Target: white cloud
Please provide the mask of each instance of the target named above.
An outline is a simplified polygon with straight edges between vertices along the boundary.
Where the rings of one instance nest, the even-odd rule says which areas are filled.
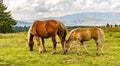
[[[25,20],[38,19],[46,17],[51,17],[64,16],[64,15],[76,13],[81,12],[93,11],[106,12],[120,12],[120,0],[53,0],[55,1],[51,0],[4,0],[4,4],[8,6],[8,11],[9,9],[12,13],[13,18],[19,20]]]

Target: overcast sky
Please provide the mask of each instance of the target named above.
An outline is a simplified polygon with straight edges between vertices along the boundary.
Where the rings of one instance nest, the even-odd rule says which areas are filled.
[[[33,20],[42,18],[47,17],[56,17],[63,16],[65,15],[78,13],[83,12],[120,12],[120,0],[5,0],[3,1],[6,6],[8,6],[8,10],[11,11],[12,15],[13,18],[17,20]]]

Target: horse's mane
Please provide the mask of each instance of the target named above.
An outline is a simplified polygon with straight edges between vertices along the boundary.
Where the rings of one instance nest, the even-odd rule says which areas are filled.
[[[29,29],[27,34],[27,38],[25,38],[29,41],[28,42],[30,41],[31,33],[31,32],[33,25],[35,22],[29,27]]]

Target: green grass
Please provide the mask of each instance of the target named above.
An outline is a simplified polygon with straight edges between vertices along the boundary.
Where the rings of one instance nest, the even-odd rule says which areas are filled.
[[[52,55],[50,54],[52,50],[52,43],[51,39],[46,39],[45,42],[46,47],[47,51],[39,55],[38,52],[38,47],[35,41],[34,51],[29,51],[29,49],[25,44],[25,38],[27,33],[26,32],[22,32],[20,33],[16,33],[4,34],[0,34],[0,66],[120,66],[120,32],[112,32],[112,36],[108,35],[110,34],[106,32],[105,34],[106,38],[106,40],[103,45],[104,49],[105,56],[96,56],[95,53],[96,46],[94,40],[93,40],[86,42],[85,42],[90,53],[89,55],[86,55],[83,48],[81,46],[80,50],[82,55],[81,56],[77,56],[76,52],[76,48],[74,42],[73,43],[72,47],[70,52],[65,55],[62,55],[61,53],[62,49],[61,48],[61,44],[57,44],[57,51],[55,55]],[[57,40],[59,43],[59,40],[57,36]]]

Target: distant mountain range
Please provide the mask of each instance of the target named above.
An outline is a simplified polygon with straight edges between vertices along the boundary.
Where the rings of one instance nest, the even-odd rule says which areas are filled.
[[[120,13],[110,12],[83,12],[85,13],[80,13],[67,15],[60,17],[54,17],[42,18],[39,20],[53,19],[59,20],[63,22],[66,26],[76,26],[74,25],[81,26],[79,25],[85,26],[89,26],[94,25],[92,26],[97,25],[97,26],[100,25],[106,25],[107,23],[112,24],[120,24]],[[27,26],[31,24],[31,22],[18,21],[18,24],[16,25],[27,25]]]
[[[17,20],[17,25],[15,26],[29,26],[33,23],[29,22],[28,22]]]

